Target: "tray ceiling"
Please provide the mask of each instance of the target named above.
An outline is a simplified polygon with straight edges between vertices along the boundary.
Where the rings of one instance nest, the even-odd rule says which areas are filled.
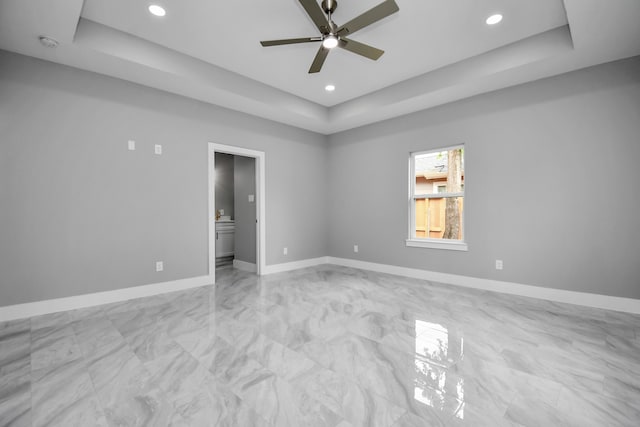
[[[109,0],[67,0],[59,3],[42,0],[0,0],[0,48],[120,78],[317,132],[328,134],[446,103],[469,96],[605,62],[640,54],[640,3],[635,0],[540,0],[533,2],[506,0],[458,0],[453,2],[396,0],[401,11],[354,34],[351,38],[385,50],[385,54],[376,62],[339,49],[332,51],[319,74],[306,73],[319,46],[315,43],[261,48],[259,40],[316,36],[317,30],[297,0],[276,0],[272,1],[236,0],[227,2],[162,0],[155,1],[168,11],[165,17],[152,16],[146,9],[153,1]],[[333,20],[340,25],[374,6],[382,0],[339,0]],[[39,35],[51,36],[61,43],[56,49],[45,48],[38,41]],[[484,20],[493,13],[503,14],[503,22],[490,27]],[[334,93],[323,90],[328,83],[336,86]]]

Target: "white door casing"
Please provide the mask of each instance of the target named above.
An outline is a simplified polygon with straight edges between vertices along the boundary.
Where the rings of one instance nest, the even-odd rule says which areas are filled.
[[[262,275],[265,271],[266,261],[266,242],[265,199],[265,154],[264,152],[233,146],[209,142],[208,147],[208,223],[209,251],[208,255],[209,267],[209,274],[215,282],[215,246],[216,238],[215,215],[215,152],[254,158],[256,170],[256,195],[255,199],[256,205],[256,258],[257,262],[256,269],[258,275]]]

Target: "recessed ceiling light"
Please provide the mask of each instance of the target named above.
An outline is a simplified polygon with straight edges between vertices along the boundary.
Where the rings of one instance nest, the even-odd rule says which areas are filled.
[[[161,17],[166,15],[166,12],[164,8],[158,5],[153,4],[148,7],[149,12],[154,15],[157,16]]]
[[[486,20],[486,24],[490,25],[494,25],[497,24],[502,21],[503,17],[501,14],[496,14],[489,16]]]
[[[335,86],[331,84],[330,84],[326,86],[325,85],[325,90],[329,92],[331,92],[335,90]]]

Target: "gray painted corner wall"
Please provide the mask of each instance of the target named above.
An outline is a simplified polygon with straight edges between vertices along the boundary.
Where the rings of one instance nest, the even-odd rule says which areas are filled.
[[[235,217],[234,210],[235,183],[234,178],[234,157],[235,156],[223,153],[215,153],[215,210],[223,210],[225,216],[229,216],[233,219]]]
[[[640,196],[634,187],[640,180],[640,58],[633,58],[511,88],[327,137],[107,77],[11,53],[0,51],[0,306],[123,288],[208,274],[207,142],[214,142],[265,151],[267,266],[328,255],[456,274],[640,299],[640,229],[637,213],[640,209]],[[408,155],[413,151],[456,144],[465,142],[466,168],[466,230],[470,251],[456,252],[406,247]],[[153,155],[153,144],[163,144],[163,156]],[[494,270],[494,259],[504,259],[504,271]],[[155,273],[156,260],[165,261],[165,272]],[[138,142],[135,152],[125,148],[130,138]],[[359,244],[360,253],[352,253],[353,244]]]
[[[326,216],[320,207],[325,206],[327,145],[323,136],[104,76],[11,53],[0,51],[0,204],[0,306],[110,290],[208,274],[208,141],[266,152],[266,261],[268,265],[323,256],[327,253]],[[309,191],[318,195],[313,201],[301,204],[297,195]],[[164,260],[164,272],[155,273],[156,260]],[[153,155],[153,144],[163,145],[162,156]],[[127,151],[127,141],[133,139],[138,143],[135,151]],[[284,245],[289,246],[289,256],[281,255]]]
[[[235,259],[254,264],[256,263],[256,205],[255,201],[256,189],[255,159],[237,155],[232,157],[234,161],[235,203]],[[254,195],[254,201],[249,203],[249,195]]]
[[[640,59],[636,57],[492,93],[331,136],[329,140],[329,255],[441,272],[548,287],[634,298],[640,298],[640,193],[636,188],[640,181]],[[408,157],[410,152],[452,145],[465,143],[466,182],[465,223],[469,252],[405,247],[408,232]],[[495,270],[495,259],[504,260],[504,271]],[[352,253],[353,244],[359,244],[359,253]]]

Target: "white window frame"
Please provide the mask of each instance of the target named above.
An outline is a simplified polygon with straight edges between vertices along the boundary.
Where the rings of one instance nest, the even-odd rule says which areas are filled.
[[[415,222],[415,200],[425,198],[465,197],[465,190],[460,192],[450,193],[415,194],[415,175],[415,160],[416,156],[460,148],[464,149],[464,144],[456,145],[410,153],[409,158],[409,186],[408,203],[409,207],[408,236],[405,243],[409,247],[414,247],[438,249],[464,251],[468,251],[468,245],[466,242],[466,214],[467,210],[465,201],[465,207],[462,214],[462,230],[463,240],[453,240],[426,238],[420,238],[416,237]]]

